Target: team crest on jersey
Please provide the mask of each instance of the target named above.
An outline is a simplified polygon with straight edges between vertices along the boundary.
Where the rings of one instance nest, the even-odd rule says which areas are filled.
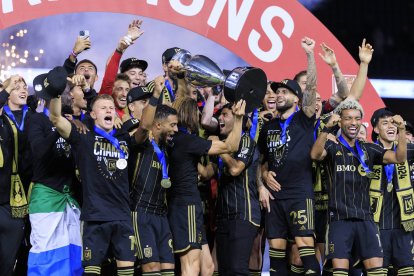
[[[410,215],[414,213],[414,201],[412,195],[405,195],[403,196],[402,196],[404,208],[404,213],[408,215]]]
[[[330,243],[332,244],[329,244],[329,253],[332,254],[334,253],[334,244]]]
[[[85,248],[83,251],[83,260],[88,261],[90,261],[92,257],[91,249]]]
[[[148,247],[144,248],[144,256],[147,258],[151,258],[153,254],[152,251],[152,247]]]

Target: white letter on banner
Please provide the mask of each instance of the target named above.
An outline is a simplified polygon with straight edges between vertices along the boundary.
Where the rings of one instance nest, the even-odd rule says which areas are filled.
[[[147,4],[152,5],[156,5],[154,6],[158,5],[158,0],[147,0]]]
[[[3,13],[8,13],[13,12],[13,0],[2,0],[2,9]],[[28,0],[28,1],[30,5],[34,5],[41,4],[41,0]]]
[[[259,40],[262,36],[257,31],[253,29],[250,34],[248,40],[248,44],[250,49],[255,56],[261,60],[265,62],[272,62],[276,60],[280,55],[283,49],[282,41],[280,37],[273,27],[271,22],[274,17],[279,17],[284,21],[284,26],[282,32],[286,37],[290,38],[293,32],[294,28],[294,22],[290,14],[283,9],[275,6],[271,6],[264,11],[261,18],[261,25],[266,35],[270,40],[272,45],[269,51],[263,51],[259,46]]]
[[[204,0],[193,0],[191,4],[190,5],[186,5],[182,4],[180,0],[170,0],[170,4],[174,10],[183,15],[188,16],[194,16],[198,14],[201,10],[204,4]]]
[[[239,11],[237,11],[237,0],[218,0],[215,4],[209,18],[207,24],[214,28],[215,28],[227,2],[229,1],[228,8],[228,33],[229,37],[236,41],[237,41],[244,26],[253,4],[255,0],[244,0],[241,5]]]

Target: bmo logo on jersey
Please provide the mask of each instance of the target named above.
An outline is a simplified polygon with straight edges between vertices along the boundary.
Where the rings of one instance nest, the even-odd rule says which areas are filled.
[[[343,172],[341,171],[347,172],[345,171],[354,172],[356,171],[356,167],[353,165],[337,165],[336,170],[338,172]]]

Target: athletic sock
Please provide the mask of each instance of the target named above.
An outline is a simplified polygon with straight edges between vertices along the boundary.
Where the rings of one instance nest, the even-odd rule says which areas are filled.
[[[164,269],[160,271],[161,275],[162,276],[174,276],[174,269]]]
[[[299,253],[300,256],[305,270],[305,274],[309,276],[314,275],[320,275],[321,273],[320,269],[320,265],[316,257],[314,247],[310,247],[306,246],[304,247],[298,247]]]
[[[134,274],[134,266],[131,266],[127,267],[119,267],[117,268],[117,272],[118,276],[133,276]]]
[[[84,272],[83,274],[84,276],[95,275],[100,275],[101,273],[101,267],[99,266],[87,266],[84,268]]]
[[[413,267],[402,267],[398,269],[398,275],[401,276],[410,276],[414,275],[414,271]]]
[[[303,266],[299,266],[292,264],[291,263],[289,275],[296,276],[301,275],[305,275],[305,270]]]
[[[286,251],[283,249],[279,249],[269,248],[270,265],[270,269],[269,271],[271,276],[286,275],[287,275],[287,266]]]
[[[334,268],[333,271],[333,276],[348,276],[349,270],[347,269]]]
[[[381,267],[377,267],[375,268],[367,269],[366,272],[367,272],[367,276],[384,276],[384,269]]]
[[[249,269],[249,272],[250,276],[261,276],[261,270],[257,270]],[[215,275],[213,273],[213,276],[217,276],[219,274]]]

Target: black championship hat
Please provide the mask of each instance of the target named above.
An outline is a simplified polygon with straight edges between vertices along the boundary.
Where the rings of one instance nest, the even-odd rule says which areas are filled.
[[[410,123],[412,122],[406,121],[406,131],[412,133],[410,134],[414,134],[414,129],[412,124]]]
[[[172,59],[175,54],[181,51],[181,48],[175,47],[165,50],[164,53],[162,55],[162,63],[168,63]]]
[[[140,100],[151,97],[152,96],[152,92],[150,91],[148,87],[144,86],[137,86],[139,87],[132,88],[128,93],[127,98],[127,102],[128,104],[138,100]]]
[[[147,70],[148,64],[145,60],[141,60],[134,58],[129,58],[124,60],[123,60],[120,66],[120,72],[123,73],[133,68],[139,68],[143,71]]]
[[[377,109],[373,114],[370,121],[373,128],[372,132],[371,137],[373,141],[376,141],[378,137],[378,135],[379,134],[375,133],[374,129],[377,125],[378,122],[380,118],[391,117],[395,115],[394,113],[387,108],[379,108],[381,109]]]
[[[53,69],[46,74],[42,74],[35,77],[33,81],[33,85],[35,92],[36,96],[43,99],[48,100],[55,98],[63,93],[66,87],[67,83],[67,78],[68,74],[64,68],[59,66]]]
[[[288,89],[296,95],[300,99],[302,99],[303,93],[302,95],[302,91],[297,81],[288,79],[285,79],[280,82],[272,82],[270,86],[271,86],[271,88],[275,93],[277,90],[277,89],[282,87]]]

